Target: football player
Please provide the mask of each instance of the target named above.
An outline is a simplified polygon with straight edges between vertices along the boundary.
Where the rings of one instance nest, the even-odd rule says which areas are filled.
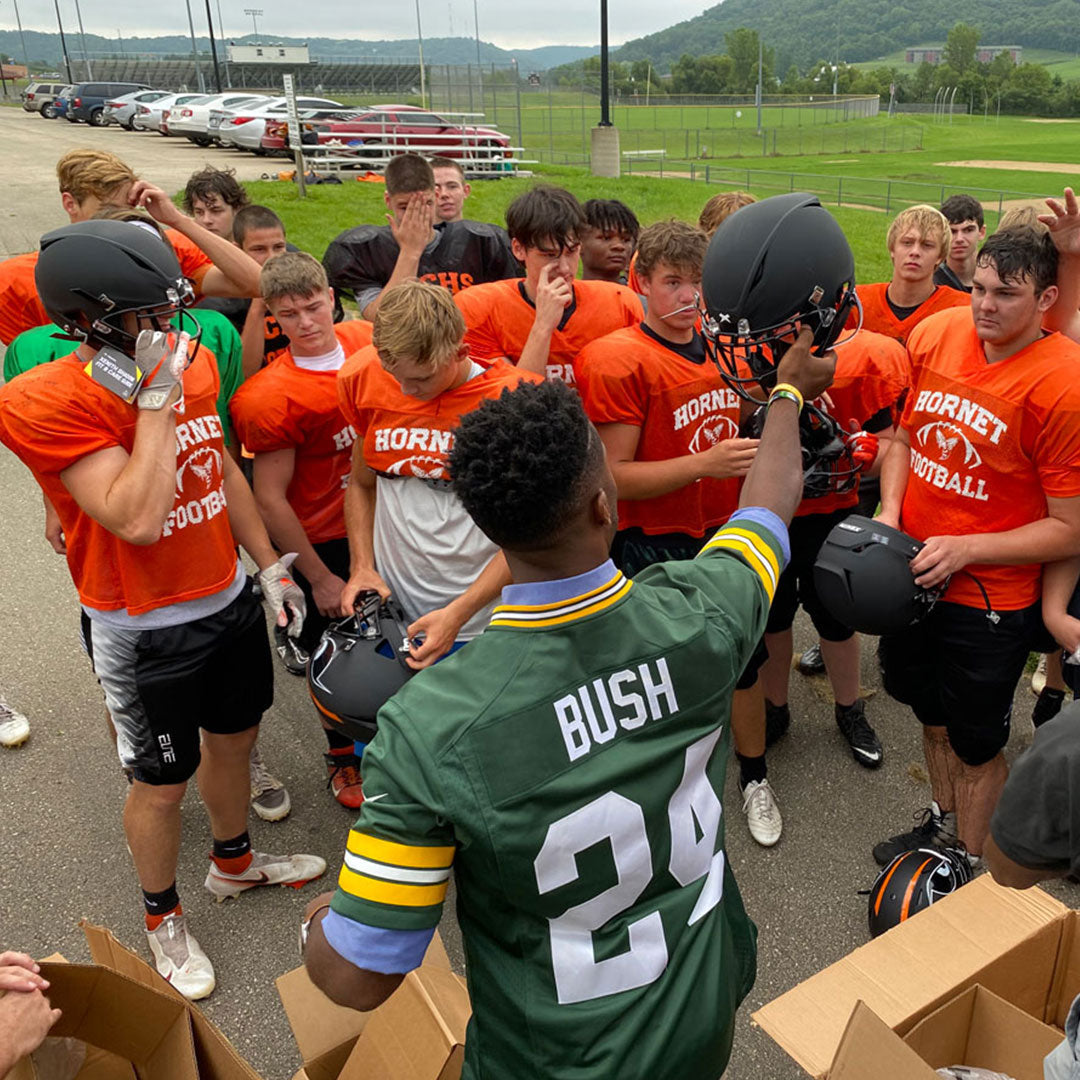
[[[244,187],[236,179],[234,169],[221,170],[208,165],[190,177],[185,187],[183,198],[183,208],[187,214],[209,231],[225,239],[232,239],[235,213],[250,204],[250,199]]]
[[[464,172],[459,162],[451,158],[436,156],[429,159],[434,178],[437,217],[440,222],[460,221],[464,219],[463,208],[465,200],[471,194],[471,185],[466,182]]]
[[[983,207],[979,201],[968,195],[959,194],[951,196],[943,202],[940,209],[948,222],[951,235],[948,256],[938,267],[933,278],[934,284],[943,285],[970,294],[972,285],[978,248],[986,236]]]
[[[631,582],[607,558],[616,527],[616,490],[600,439],[571,389],[554,379],[504,392],[462,419],[450,457],[454,490],[480,529],[504,551],[512,578],[487,630],[455,657],[410,681],[382,708],[364,766],[368,799],[351,834],[337,893],[308,906],[306,965],[312,978],[333,1000],[356,1009],[373,1009],[419,964],[439,920],[453,871],[473,1010],[464,1052],[467,1076],[570,1076],[586,1067],[595,1076],[676,1076],[686,1080],[712,1080],[724,1071],[731,1050],[735,1011],[755,979],[755,934],[725,856],[721,797],[729,749],[726,718],[734,684],[758,642],[786,548],[785,522],[799,500],[802,483],[797,419],[801,398],[818,395],[829,382],[831,359],[810,357],[808,332],[786,355],[756,460],[744,487],[743,507],[692,560],[658,563]]]
[[[506,220],[514,256],[525,265],[525,277],[478,286],[456,295],[467,326],[466,344],[472,357],[483,362],[502,358],[528,371],[572,382],[574,359],[586,344],[618,328],[635,326],[642,317],[641,301],[629,288],[609,282],[576,280],[580,260],[581,236],[587,225],[583,209],[574,195],[562,188],[541,184],[516,197],[507,210]]]
[[[334,293],[354,298],[363,317],[373,321],[384,289],[415,278],[436,284],[454,293],[480,283],[516,276],[519,271],[504,230],[488,223],[465,220],[437,224],[435,179],[431,166],[420,155],[408,153],[392,158],[385,169],[387,226],[362,225],[340,234],[329,245],[322,261]]]
[[[628,271],[640,231],[638,219],[631,209],[619,200],[609,199],[588,199],[583,207],[587,223],[581,234],[582,280],[602,280],[626,285]]]
[[[299,637],[289,637],[285,628],[276,628],[276,648],[290,671],[303,675],[309,655],[340,606],[340,595],[349,574],[349,555],[344,516],[344,498],[355,434],[338,407],[337,374],[347,357],[371,342],[371,324],[361,320],[333,323],[333,300],[322,266],[311,256],[300,252],[282,254],[267,261],[260,277],[260,292],[270,314],[283,328],[292,345],[244,384],[229,404],[235,427],[246,449],[254,454],[254,495],[268,531],[280,549],[298,552],[293,574],[304,593],[308,613]],[[339,803],[354,809],[360,805],[360,780],[351,742],[323,723],[329,745],[326,759],[331,790]]]
[[[74,353],[25,373],[0,390],[0,440],[28,466],[58,514],[66,541],[67,561],[83,607],[82,635],[116,732],[117,752],[130,780],[124,812],[125,835],[143,894],[148,942],[159,972],[187,998],[203,998],[215,988],[214,968],[187,926],[176,885],[181,800],[196,769],[214,840],[206,887],[217,898],[233,897],[260,884],[305,882],[324,873],[325,861],[313,855],[276,856],[253,851],[247,829],[250,756],[262,714],[272,702],[273,684],[263,611],[236,553],[240,544],[258,566],[262,591],[280,622],[291,608],[299,631],[304,598],[271,544],[240,470],[225,451],[216,404],[219,378],[212,357],[170,329],[167,319],[190,303],[192,291],[175,256],[156,235],[133,223],[102,220],[69,225],[44,236],[35,281],[45,309],[64,333],[80,342]]]

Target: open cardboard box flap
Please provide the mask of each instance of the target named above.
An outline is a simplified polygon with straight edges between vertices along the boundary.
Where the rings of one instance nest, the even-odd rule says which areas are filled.
[[[1035,1017],[1046,1016],[1068,908],[1036,887],[1022,892],[999,887],[985,874],[967,886],[853,952],[756,1011],[752,1018],[814,1078],[826,1076],[856,1003],[861,999],[886,1026],[902,1035],[927,1014],[962,990],[979,982]],[[1015,952],[1023,945],[1022,960]]]

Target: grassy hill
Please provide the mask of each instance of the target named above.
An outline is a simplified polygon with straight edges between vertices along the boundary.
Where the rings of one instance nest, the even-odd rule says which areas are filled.
[[[776,50],[778,73],[793,63],[803,68],[817,60],[838,57],[849,62],[869,61],[920,42],[943,41],[956,22],[965,22],[982,30],[982,40],[989,44],[1021,44],[1025,49],[1066,50],[1062,55],[1074,56],[1080,48],[1080,0],[937,0],[932,4],[917,0],[726,0],[693,18],[654,34],[627,43],[614,53],[618,60],[648,59],[665,69],[682,54],[709,55],[724,52],[724,35],[742,26],[758,30],[767,46]]]
[[[1041,48],[1024,47],[1022,58],[1024,62],[1039,64],[1046,67],[1052,75],[1058,75],[1064,79],[1080,79],[1080,58],[1074,53]],[[883,65],[896,68],[902,73],[913,73],[919,65],[906,63],[906,47],[939,47],[944,43],[939,42],[912,42],[906,46],[879,57],[852,65],[861,68],[871,68]],[[1011,43],[992,41],[986,38],[987,44],[1011,44]]]

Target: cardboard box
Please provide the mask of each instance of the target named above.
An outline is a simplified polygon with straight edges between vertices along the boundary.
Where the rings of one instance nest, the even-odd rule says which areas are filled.
[[[814,1078],[826,1077],[857,1001],[861,1001],[890,1029],[903,1037],[922,1019],[967,988],[979,984],[1039,1020],[1061,1027],[1073,997],[1080,991],[1080,945],[1076,916],[1057,900],[1036,888],[1020,891],[999,887],[985,874],[948,897],[858,949],[758,1010],[752,1018]]]
[[[936,1080],[935,1069],[952,1065],[965,1065],[998,1071],[1018,1080],[1043,1080],[1043,1059],[1061,1042],[1062,1034],[978,985],[964,991],[923,1019],[902,1039],[861,1001],[854,1009],[829,1072],[829,1080]]]
[[[304,1063],[294,1080],[455,1080],[460,1074],[465,1028],[471,1010],[464,981],[452,973],[445,949],[436,931],[420,969],[409,974],[395,993],[378,1009],[363,1013],[336,1005],[313,984],[302,966],[277,979],[276,986]]]
[[[67,1076],[79,1080],[259,1080],[256,1074],[213,1024],[139,957],[122,946],[107,929],[81,922],[95,963],[91,965],[66,964],[60,957],[41,963],[41,973],[50,983],[48,994],[52,1004],[62,1010],[62,1016],[50,1033],[54,1040],[41,1054],[20,1061],[9,1076],[22,1080],[35,1080],[42,1072]]]

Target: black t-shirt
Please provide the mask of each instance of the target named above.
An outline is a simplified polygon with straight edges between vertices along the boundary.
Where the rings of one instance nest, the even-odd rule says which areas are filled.
[[[971,286],[964,285],[963,283],[947,263],[943,263],[935,270],[933,281],[935,285],[942,285],[958,291],[970,294],[972,290]]]
[[[684,344],[673,342],[657,333],[644,323],[639,324],[642,332],[661,345],[694,364],[701,365],[705,363],[707,359],[703,340],[700,334],[695,330],[690,342]]]
[[[417,278],[443,286],[453,293],[472,285],[521,276],[522,271],[512,253],[508,236],[503,228],[487,223],[464,220],[436,226],[436,235],[419,260]],[[329,245],[323,259],[330,284],[336,291],[355,299],[362,311],[392,277],[400,250],[389,226],[360,225],[339,235]]]
[[[996,844],[1010,860],[1028,869],[1080,873],[1080,702],[1073,702],[1062,709],[1058,716],[1037,729],[1033,744],[1014,764],[992,817],[990,830]]]

